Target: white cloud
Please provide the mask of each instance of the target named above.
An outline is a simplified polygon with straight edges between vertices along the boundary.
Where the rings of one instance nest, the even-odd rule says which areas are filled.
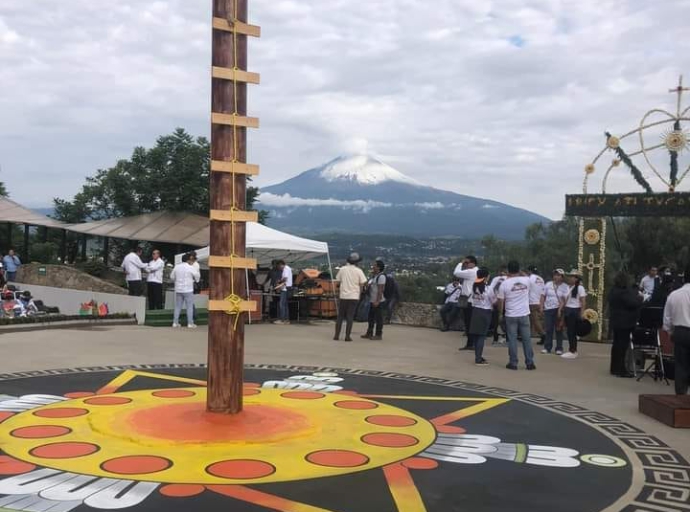
[[[646,111],[657,106],[674,110],[675,97],[666,93],[684,70],[690,78],[690,43],[685,36],[690,7],[688,1],[604,0],[434,0],[433,5],[415,0],[370,0],[358,7],[348,0],[249,0],[252,22],[263,26],[263,38],[250,41],[250,70],[262,73],[262,85],[250,87],[250,114],[262,117],[262,130],[250,133],[250,160],[263,166],[258,184],[275,183],[364,145],[406,174],[431,186],[505,202],[553,217],[562,215],[565,194],[581,190],[584,166],[603,148],[605,129],[621,135],[636,126]],[[157,136],[182,126],[197,135],[209,135],[210,2],[182,0],[72,0],[68,2],[3,0],[0,4],[0,174],[15,199],[30,205],[47,205],[53,195],[72,196],[87,176],[128,156],[135,145],[151,145]],[[623,166],[609,180],[610,191],[638,189]],[[668,173],[668,161],[660,155],[658,167]],[[663,188],[650,170],[656,189]],[[603,173],[592,180],[599,188]]]
[[[449,205],[447,206],[440,202],[428,202],[424,203],[415,203],[415,206],[421,209],[427,210],[434,209],[441,209],[454,206],[455,205]]]
[[[264,192],[260,196],[258,201],[262,207],[300,207],[305,206],[309,207],[316,206],[330,206],[348,208],[368,212],[375,208],[388,208],[394,206],[390,203],[367,200],[349,200],[327,199],[318,199],[293,197],[289,194],[280,195]]]

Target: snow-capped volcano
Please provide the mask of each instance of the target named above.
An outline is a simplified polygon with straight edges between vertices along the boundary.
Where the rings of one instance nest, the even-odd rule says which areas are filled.
[[[422,184],[415,180],[405,175],[388,165],[368,155],[355,155],[357,156],[341,157],[337,158],[326,164],[320,173],[320,177],[329,182],[340,180],[347,180],[363,185],[376,185],[388,181],[404,183],[421,186]]]
[[[269,226],[307,235],[323,232],[378,233],[414,236],[458,236],[475,239],[491,234],[508,239],[521,239],[528,224],[549,220],[534,213],[494,201],[467,196],[426,186],[371,156],[340,157],[279,184],[262,188],[259,199],[260,207],[269,211]]]

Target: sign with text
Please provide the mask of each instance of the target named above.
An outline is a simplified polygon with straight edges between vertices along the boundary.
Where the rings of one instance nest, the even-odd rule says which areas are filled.
[[[673,217],[690,216],[690,193],[682,192],[670,193],[649,194],[643,193],[619,194],[590,194],[566,195],[566,216],[593,217]]]

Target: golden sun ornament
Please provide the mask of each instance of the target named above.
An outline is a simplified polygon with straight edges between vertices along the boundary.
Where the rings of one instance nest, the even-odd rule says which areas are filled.
[[[680,152],[688,148],[688,137],[686,133],[681,130],[671,130],[666,133],[663,137],[664,143],[669,151]]]
[[[585,166],[585,173],[588,174],[592,174],[594,173],[596,169],[594,164],[590,163]]]
[[[594,229],[590,229],[585,233],[584,238],[587,244],[592,245],[596,245],[600,240],[600,234],[598,230]]]

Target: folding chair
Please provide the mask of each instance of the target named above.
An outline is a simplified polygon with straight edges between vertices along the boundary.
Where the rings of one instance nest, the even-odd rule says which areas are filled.
[[[647,375],[654,377],[654,381],[665,381],[667,385],[671,385],[665,375],[663,356],[659,336],[659,332],[663,323],[663,308],[657,307],[642,308],[639,323],[633,333],[631,344],[632,351],[635,362],[640,360],[642,372],[638,377],[635,364],[635,372],[638,382]],[[645,368],[647,361],[650,361],[649,365]]]

